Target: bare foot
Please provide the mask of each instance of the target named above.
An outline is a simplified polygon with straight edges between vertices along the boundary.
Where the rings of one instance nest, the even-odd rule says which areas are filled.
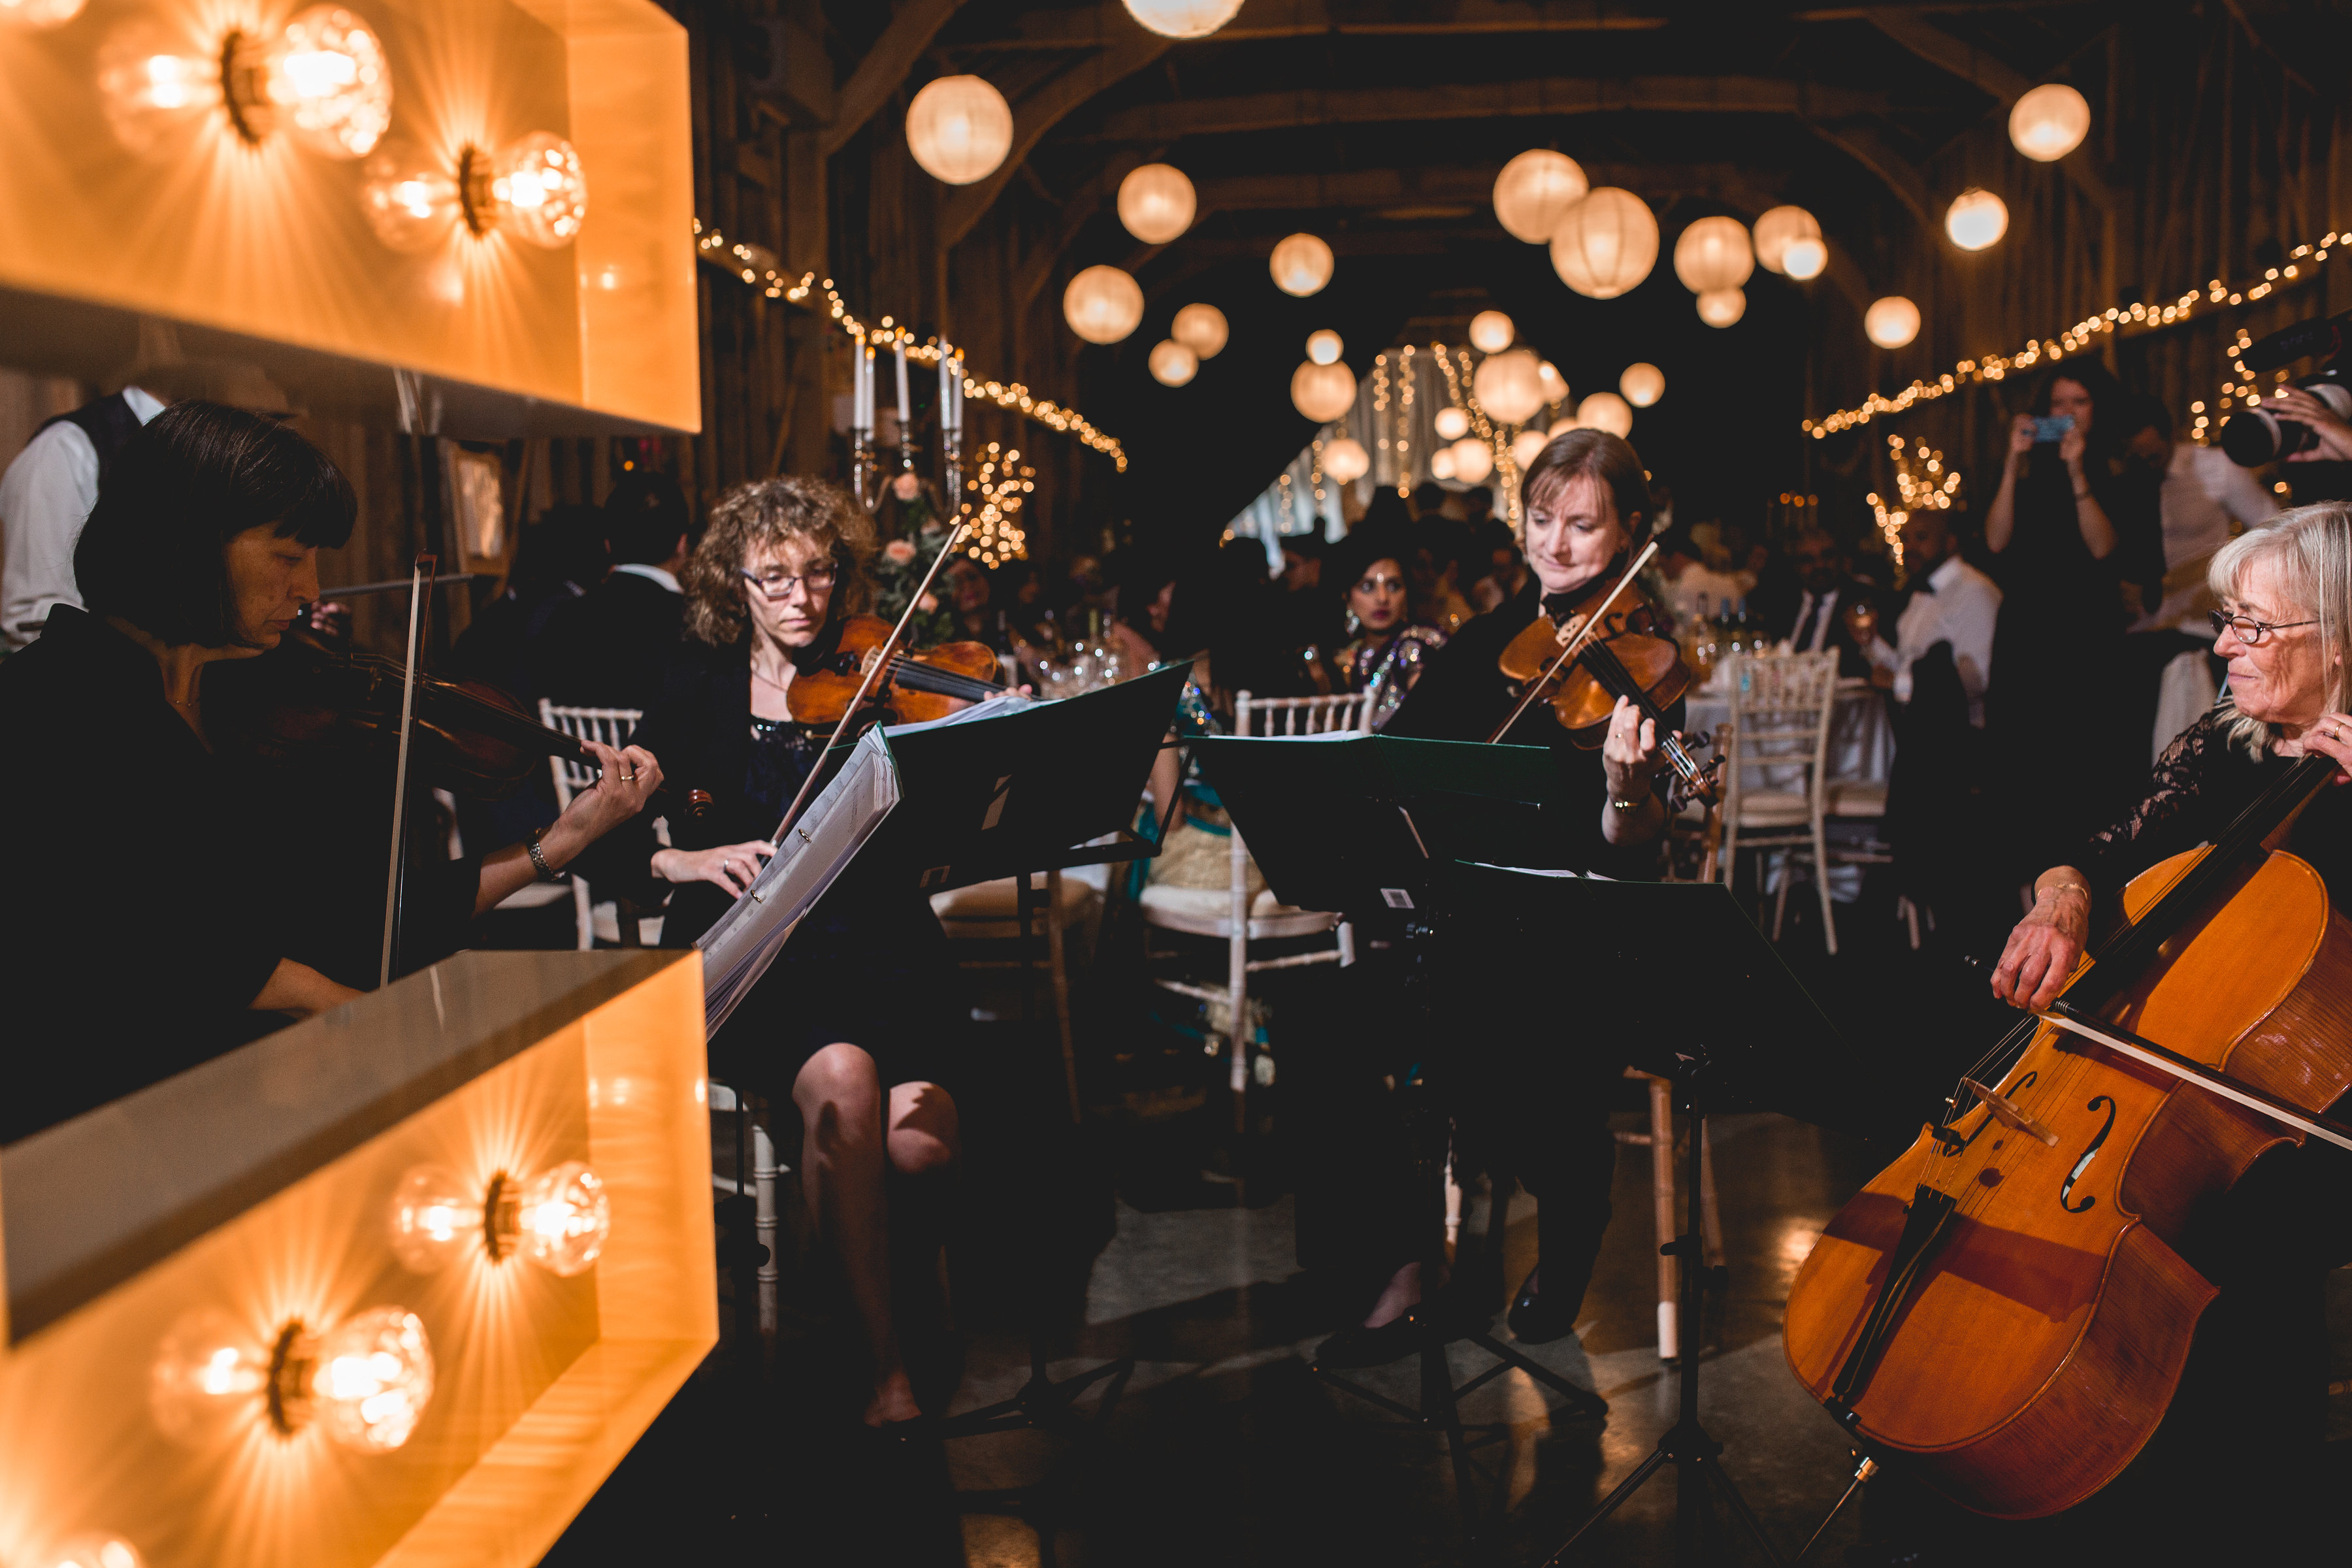
[[[865,1425],[877,1428],[899,1423],[919,1419],[922,1415],[905,1371],[902,1366],[878,1379],[861,1419]]]

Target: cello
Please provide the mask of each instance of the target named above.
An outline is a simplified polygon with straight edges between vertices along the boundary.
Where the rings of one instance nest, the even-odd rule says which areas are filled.
[[[1999,1518],[2035,1518],[2073,1507],[2116,1478],[2154,1434],[2177,1389],[2200,1315],[2219,1292],[2180,1252],[2193,1207],[2233,1184],[2264,1152],[2314,1136],[2352,1150],[2352,1131],[2321,1114],[2352,1086],[2352,929],[2310,864],[2280,847],[2297,813],[2336,771],[2331,759],[2307,755],[2242,811],[2214,844],[2169,858],[2136,877],[2124,892],[2125,926],[2084,960],[2050,1011],[2021,1022],[1959,1082],[1940,1120],[1838,1213],[1798,1273],[1785,1310],[1784,1346],[1792,1371],[1873,1458],[1903,1458],[1906,1469],[1960,1505]]]

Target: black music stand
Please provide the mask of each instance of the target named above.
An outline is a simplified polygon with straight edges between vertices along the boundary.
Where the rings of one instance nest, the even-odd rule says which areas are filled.
[[[927,893],[1010,877],[1014,881],[1025,982],[1024,1022],[1036,1022],[1033,922],[1036,900],[1030,885],[1034,874],[1152,857],[1158,847],[1127,832],[1189,674],[1189,664],[1176,664],[1083,696],[981,720],[893,729],[886,733],[902,797],[857,857],[860,876],[905,879]],[[942,1440],[1024,1428],[1049,1430],[1077,1442],[1100,1434],[1135,1367],[1132,1356],[1117,1358],[1056,1384],[1047,1368],[1044,1302],[1031,1302],[1029,1380],[1010,1398],[943,1420],[936,1430]],[[963,1510],[1020,1516],[1038,1530],[1050,1561],[1050,1534],[1041,1522],[1042,1486],[958,1495]],[[1106,1388],[1091,1421],[1076,1411],[1075,1400],[1098,1382]],[[1087,841],[1116,834],[1118,842],[1092,846]]]
[[[1555,785],[1556,771],[1547,750],[1381,736],[1213,739],[1196,743],[1201,762],[1278,898],[1298,907],[1336,910],[1358,925],[1387,932],[1411,949],[1423,946],[1434,925],[1453,923],[1449,879],[1457,858],[1509,858],[1540,838],[1542,801]],[[1483,1539],[1476,1450],[1508,1436],[1507,1423],[1464,1423],[1459,1401],[1515,1367],[1559,1395],[1567,1419],[1599,1419],[1607,1404],[1489,1332],[1492,1310],[1484,1320],[1458,1322],[1444,1342],[1422,1348],[1418,1408],[1318,1365],[1311,1369],[1319,1379],[1397,1417],[1403,1426],[1442,1433],[1447,1444],[1465,1541],[1475,1548]],[[1495,1364],[1456,1386],[1446,1353],[1454,1342],[1467,1343],[1495,1358]],[[1439,1180],[1431,1138],[1416,1138],[1425,1180]],[[1498,1479],[1490,1489],[1498,1510],[1504,1495]]]
[[[1720,884],[1620,882],[1459,864],[1445,869],[1439,897],[1461,916],[1457,933],[1507,954],[1515,948],[1554,956],[1571,940],[1582,965],[1610,976],[1614,1014],[1591,1021],[1622,1041],[1633,1066],[1673,1081],[1690,1124],[1685,1228],[1663,1251],[1680,1259],[1685,1345],[1677,1363],[1680,1415],[1650,1455],[1543,1563],[1551,1568],[1665,1465],[1677,1467],[1676,1563],[1701,1563],[1703,1498],[1714,1490],[1770,1563],[1782,1562],[1719,1461],[1725,1446],[1706,1433],[1698,1417],[1702,1289],[1722,1287],[1726,1271],[1704,1265],[1700,1197],[1706,1116],[1727,1110],[1769,1110],[1832,1128],[1864,1132],[1871,1126],[1860,1063],[1726,888]]]

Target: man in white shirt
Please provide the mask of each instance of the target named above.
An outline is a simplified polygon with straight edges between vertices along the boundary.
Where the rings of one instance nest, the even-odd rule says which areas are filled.
[[[1902,526],[1901,538],[1915,592],[1897,620],[1897,644],[1891,648],[1882,637],[1874,637],[1868,651],[1878,684],[1891,687],[1897,703],[1908,703],[1913,695],[1913,666],[1938,643],[1948,644],[1968,701],[1969,724],[1980,730],[1985,722],[1983,697],[1990,681],[1996,622],[2002,594],[1989,577],[1962,560],[1942,511],[1926,510],[1915,514]]]
[[[2159,493],[2166,573],[2163,602],[2133,627],[2133,631],[2177,630],[2209,643],[2213,639],[2205,614],[2217,606],[2204,585],[2204,563],[2233,535],[2232,520],[2243,528],[2259,527],[2279,511],[2278,500],[2219,447],[2173,441],[2171,416],[2162,405],[2150,398],[2139,406],[2141,426],[2126,445],[2128,458],[2163,475]]]
[[[38,637],[50,609],[59,603],[79,608],[82,603],[72,568],[73,545],[96,500],[100,474],[114,447],[163,410],[165,402],[135,384],[47,422],[0,475],[0,648],[20,649]]]

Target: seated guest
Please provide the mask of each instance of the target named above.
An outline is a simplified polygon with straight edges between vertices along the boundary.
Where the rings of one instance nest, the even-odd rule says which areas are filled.
[[[1896,624],[1897,640],[1892,647],[1878,635],[1866,646],[1875,684],[1891,690],[1898,705],[1913,699],[1913,667],[1937,644],[1947,644],[1967,700],[1968,723],[1980,730],[1985,723],[1984,699],[1992,669],[1994,633],[2003,593],[1986,575],[1960,558],[1958,542],[1941,511],[1924,510],[1914,513],[1902,526],[1901,534],[1912,589]]]
[[[1766,610],[1767,633],[1799,654],[1834,649],[1839,655],[1839,674],[1844,678],[1866,678],[1873,668],[1865,647],[1875,634],[1877,614],[1871,590],[1847,573],[1840,546],[1825,529],[1810,525],[1796,531],[1785,544],[1785,552],[1795,570],[1797,595]]]
[[[1349,641],[1333,657],[1339,678],[1347,691],[1370,693],[1362,727],[1375,731],[1383,728],[1418,680],[1429,657],[1445,645],[1445,633],[1408,618],[1408,581],[1402,562],[1410,552],[1402,534],[1375,526],[1360,526],[1333,552],[1334,578],[1343,585]]]
[[[645,710],[661,689],[667,666],[677,652],[685,605],[678,578],[688,552],[689,518],[685,496],[674,480],[659,473],[639,472],[623,479],[603,507],[613,566],[609,574],[577,603],[562,607],[551,616],[534,658],[537,695],[565,705]]]
[[[1676,530],[1662,537],[1660,551],[1654,563],[1666,585],[1666,606],[1677,628],[1687,628],[1696,622],[1728,614],[1731,606],[1755,585],[1752,578],[1716,570],[1706,563],[1706,552],[1686,531]]]
[[[291,802],[250,788],[216,752],[206,704],[206,672],[222,661],[249,659],[276,646],[318,591],[317,551],[347,539],[357,510],[350,485],[328,458],[292,431],[259,415],[190,401],[158,415],[117,447],[74,552],[74,605],[51,603],[34,646],[0,662],[0,718],[25,764],[0,771],[0,856],[13,881],[0,910],[0,987],[9,997],[11,1030],[0,1109],[0,1142],[10,1142],[185,1069],[289,1021],[333,1007],[357,994],[287,955],[294,889],[281,880],[280,830]],[[126,920],[151,924],[147,938],[131,939]]]
[[[943,1290],[936,1190],[959,1152],[955,1102],[941,1086],[961,1026],[946,938],[924,895],[911,885],[871,886],[854,865],[808,915],[709,1047],[713,1073],[800,1111],[804,1191],[816,1231],[837,1255],[870,1352],[870,1383],[858,1419],[888,1429],[920,1417],[893,1308],[892,1252],[916,1263],[917,1284]],[[789,698],[795,679],[835,650],[845,616],[866,608],[877,543],[870,518],[842,490],[820,480],[791,477],[740,485],[720,499],[684,573],[687,639],[635,735],[664,756],[676,790],[707,790],[712,801],[703,816],[670,818],[675,847],[657,847],[650,811],[592,856],[590,874],[635,883],[649,904],[661,888],[676,888],[663,931],[665,946],[691,946],[751,885],[792,800],[820,759],[832,728],[794,721]]]

